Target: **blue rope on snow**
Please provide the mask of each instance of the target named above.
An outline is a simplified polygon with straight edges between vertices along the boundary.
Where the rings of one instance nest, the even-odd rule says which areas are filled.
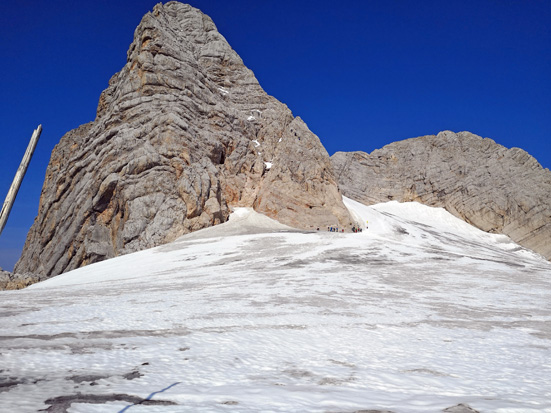
[[[138,403],[139,404],[141,404],[143,401],[151,400],[151,398],[155,395],[159,393],[161,393],[179,384],[181,384],[181,382],[175,382],[169,386],[159,391],[154,392],[150,394],[147,398],[143,399],[142,402]],[[130,408],[137,405],[137,404],[133,404],[127,406],[118,412],[121,413],[122,413],[126,411]]]

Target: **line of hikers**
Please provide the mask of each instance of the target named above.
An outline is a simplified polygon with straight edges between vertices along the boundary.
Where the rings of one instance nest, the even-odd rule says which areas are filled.
[[[339,232],[339,227],[337,226],[329,226],[328,228],[328,232]],[[359,227],[353,226],[352,228],[352,232],[356,233],[364,231],[363,230],[363,229]],[[343,229],[341,229],[341,232],[343,233],[346,231]]]

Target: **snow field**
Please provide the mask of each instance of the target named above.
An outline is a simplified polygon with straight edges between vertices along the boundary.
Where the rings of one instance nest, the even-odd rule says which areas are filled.
[[[366,408],[403,412],[436,412],[463,402],[482,412],[551,412],[551,281],[551,264],[501,236],[483,233],[444,212],[416,204],[383,203],[369,208],[346,199],[346,204],[370,227],[362,233],[297,232],[246,209],[237,210],[226,224],[185,236],[171,244],[81,268],[21,291],[0,293],[0,378],[18,384],[0,388],[0,411],[30,412],[49,407],[48,399],[64,395],[132,395],[144,399],[158,390],[151,400],[171,401],[177,405],[137,405],[125,400],[70,404],[69,412],[242,412],[351,412]]]

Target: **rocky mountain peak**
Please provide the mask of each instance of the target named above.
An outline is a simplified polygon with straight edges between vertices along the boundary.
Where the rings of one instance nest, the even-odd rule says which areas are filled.
[[[512,240],[551,259],[551,172],[541,167],[537,160],[520,148],[509,149],[488,138],[483,138],[469,132],[442,131],[436,135],[431,135],[394,142],[369,154],[362,152],[343,153],[338,151],[331,159],[344,195],[368,205],[393,200],[402,202],[415,201],[431,206],[442,207],[457,216],[485,231],[508,235]]]
[[[226,221],[233,206],[247,206],[289,225],[306,229],[330,225],[351,226],[353,221],[343,203],[328,155],[319,140],[300,118],[295,118],[286,106],[264,92],[253,74],[217,30],[212,20],[197,9],[177,2],[156,5],[151,13],[146,14],[137,28],[127,54],[127,62],[120,72],[114,75],[100,97],[95,120],[67,133],[53,150],[42,191],[38,215],[28,235],[24,251],[14,271],[52,276],[87,264],[172,241],[183,234]]]

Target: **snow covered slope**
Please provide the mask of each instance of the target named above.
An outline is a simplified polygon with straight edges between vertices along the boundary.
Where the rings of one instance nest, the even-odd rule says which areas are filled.
[[[418,204],[387,203],[369,207],[345,200],[360,222],[370,222],[362,233],[299,232],[248,210],[237,210],[227,223],[183,237],[174,243],[81,268],[20,291],[0,291],[0,412],[32,412],[42,409],[58,412],[345,412],[368,410],[400,412],[436,412],[462,404],[482,412],[551,412],[551,264],[500,235],[485,234],[443,211]]]

